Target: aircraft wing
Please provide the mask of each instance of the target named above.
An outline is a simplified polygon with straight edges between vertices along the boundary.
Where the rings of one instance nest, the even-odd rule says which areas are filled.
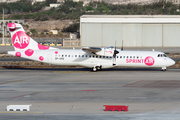
[[[82,50],[87,53],[90,54],[96,54],[96,53],[101,51],[102,49],[103,48],[93,47],[83,47]]]
[[[83,47],[82,50],[88,54],[93,54],[105,56],[113,56],[114,52],[115,49],[112,47],[99,48],[97,47]]]

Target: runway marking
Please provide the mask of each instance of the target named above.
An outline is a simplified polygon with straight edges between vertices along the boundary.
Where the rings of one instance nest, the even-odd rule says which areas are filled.
[[[95,90],[82,90],[85,91],[97,91]]]
[[[13,97],[12,99],[23,97],[28,97],[26,96],[30,97],[32,95],[39,94],[37,93],[30,93],[32,94],[27,94],[19,96]]]
[[[148,97],[129,97],[129,99],[146,99]]]
[[[3,83],[0,83],[0,85],[11,83],[25,81],[23,80],[17,80],[15,81],[11,81]]]
[[[53,73],[90,73],[90,71],[53,71]]]
[[[127,87],[138,83],[143,81],[145,80],[140,80],[142,81],[139,81],[132,83],[124,85],[123,87]]]
[[[44,113],[42,112],[33,112],[21,111],[0,111],[0,113],[19,113],[17,114],[22,113],[37,113],[35,114]]]

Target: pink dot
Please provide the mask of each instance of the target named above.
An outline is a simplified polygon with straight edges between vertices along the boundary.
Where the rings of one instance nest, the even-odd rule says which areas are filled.
[[[25,51],[25,54],[28,56],[32,56],[34,52],[34,50],[30,49],[29,49]]]
[[[14,54],[18,57],[21,57],[21,53],[20,52],[16,52],[16,54]]]
[[[55,51],[55,54],[58,54],[58,51]]]
[[[40,44],[38,44],[38,48],[41,50],[45,50],[49,49],[49,46],[44,46]]]
[[[40,56],[39,59],[41,61],[45,60],[44,59],[43,56]]]

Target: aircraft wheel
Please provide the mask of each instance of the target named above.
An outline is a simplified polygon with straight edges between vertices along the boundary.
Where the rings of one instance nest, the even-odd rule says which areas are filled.
[[[166,67],[162,67],[162,71],[166,71]]]
[[[166,70],[167,69],[163,69],[161,70],[165,72]]]
[[[95,68],[94,66],[92,69],[93,72],[96,72],[97,70],[96,66]]]
[[[97,68],[100,72],[102,69],[102,67],[101,66]]]

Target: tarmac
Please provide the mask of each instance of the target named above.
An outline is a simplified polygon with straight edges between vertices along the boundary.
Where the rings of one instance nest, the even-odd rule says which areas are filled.
[[[161,68],[157,69],[151,68],[121,68],[107,69],[96,72],[91,72],[91,69],[81,68],[51,68],[42,69],[44,68],[24,69],[10,69],[0,68],[0,120],[5,120],[9,119],[14,120],[34,120],[50,120],[77,120],[81,119],[86,120],[111,120],[109,119],[119,120],[179,120],[180,116],[180,73],[180,69],[168,68],[166,72],[162,72]],[[6,105],[32,105],[29,112],[10,112],[6,111]],[[118,111],[104,111],[105,107],[102,105],[124,105],[128,106],[128,112]]]

